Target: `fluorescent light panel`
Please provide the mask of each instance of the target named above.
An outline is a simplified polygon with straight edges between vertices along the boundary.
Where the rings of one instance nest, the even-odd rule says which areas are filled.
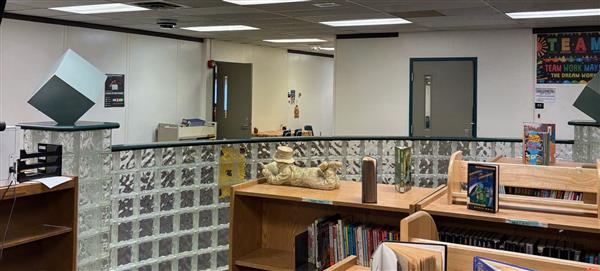
[[[148,10],[147,8],[119,3],[112,3],[108,4],[104,4],[86,5],[75,6],[53,7],[48,9],[72,13],[83,14],[111,13],[125,12],[138,11],[143,11]]]
[[[600,16],[600,9],[579,9],[575,10],[564,10],[542,11],[520,12],[505,13],[510,17],[514,19],[524,19],[547,18],[551,18],[570,17],[593,16]]]
[[[221,26],[204,26],[188,27],[184,27],[180,29],[202,32],[209,32],[230,31],[235,31],[254,30],[258,30],[259,28],[243,25],[225,25]]]
[[[333,51],[336,49],[333,47],[318,47],[319,50],[326,51]]]
[[[231,3],[239,5],[255,5],[274,4],[290,3],[297,2],[306,2],[311,0],[222,0],[225,2]]]
[[[410,24],[411,22],[407,20],[400,18],[387,18],[383,19],[369,19],[353,20],[331,21],[319,22],[323,24],[335,27],[358,26],[368,26],[385,25],[406,24]]]
[[[298,39],[272,39],[262,40],[266,42],[277,43],[305,43],[322,42],[326,42],[326,40],[319,39],[313,38],[302,38]]]

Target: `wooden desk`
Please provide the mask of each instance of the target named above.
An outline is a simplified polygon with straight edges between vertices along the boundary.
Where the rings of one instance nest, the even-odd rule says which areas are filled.
[[[438,189],[414,187],[409,192],[402,194],[396,192],[393,185],[378,184],[378,202],[374,204],[365,204],[361,201],[361,182],[342,181],[340,189],[328,191],[286,186],[280,186],[260,184],[256,180],[233,186],[233,196],[230,209],[230,270],[294,270],[294,237],[305,230],[315,219],[339,213],[343,216],[352,216],[354,222],[360,223],[384,225],[398,227],[400,219],[415,210],[417,202],[438,190]]]
[[[50,190],[40,183],[23,183],[9,187],[0,187],[0,197],[6,192],[4,199],[0,203],[0,229],[5,229],[11,207],[15,204],[5,243],[0,243],[0,249],[4,249],[4,254],[0,264],[0,270],[75,270],[76,253],[77,205],[77,177]]]

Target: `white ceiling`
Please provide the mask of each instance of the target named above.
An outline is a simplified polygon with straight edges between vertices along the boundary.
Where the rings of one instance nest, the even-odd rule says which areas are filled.
[[[196,37],[201,37],[309,51],[312,44],[274,44],[262,42],[263,39],[289,38],[321,38],[329,41],[320,46],[332,46],[337,34],[373,33],[382,32],[409,32],[451,30],[517,28],[550,27],[593,25],[600,25],[600,16],[588,17],[523,20],[514,20],[503,14],[507,12],[594,8],[600,8],[600,0],[314,0],[307,2],[268,5],[240,6],[217,0],[164,0],[168,2],[184,5],[184,8],[158,11],[147,11],[89,15],[78,15],[47,9],[51,7],[118,2],[125,3],[146,2],[146,0],[132,1],[128,0],[7,0],[6,12],[138,29]],[[260,28],[260,30],[210,33],[201,33],[178,29],[168,30],[160,29],[156,23],[156,19],[178,19],[178,27],[194,26],[242,24]],[[319,24],[319,21],[378,18],[391,18],[400,16],[413,22],[407,25],[334,28]],[[327,8],[320,8],[313,5],[320,3],[335,3],[339,6]]]

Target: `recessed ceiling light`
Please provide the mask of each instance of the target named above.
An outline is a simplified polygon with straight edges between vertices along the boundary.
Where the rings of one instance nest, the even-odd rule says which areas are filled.
[[[326,51],[333,51],[336,49],[333,47],[318,47],[319,50]]]
[[[355,26],[366,26],[385,25],[404,24],[408,24],[412,22],[404,19],[398,18],[387,18],[385,19],[373,19],[353,20],[331,21],[319,22],[323,24],[336,27]]]
[[[326,42],[326,40],[314,38],[302,38],[298,39],[272,39],[262,40],[266,42],[277,43],[305,43],[322,42]]]
[[[578,9],[576,10],[561,10],[545,11],[517,12],[507,13],[505,14],[514,19],[523,19],[546,18],[570,17],[591,16],[600,16],[600,9]]]
[[[230,31],[235,31],[254,30],[258,30],[259,28],[243,25],[225,25],[221,26],[204,26],[188,27],[184,27],[180,29],[202,32],[209,32]]]
[[[149,9],[137,6],[130,5],[119,3],[112,3],[108,4],[104,4],[86,5],[75,6],[53,7],[48,9],[73,13],[82,14],[112,13],[122,12],[141,11],[149,10]]]
[[[222,0],[225,2],[231,3],[239,5],[255,5],[274,4],[290,3],[297,2],[306,2],[311,0]]]

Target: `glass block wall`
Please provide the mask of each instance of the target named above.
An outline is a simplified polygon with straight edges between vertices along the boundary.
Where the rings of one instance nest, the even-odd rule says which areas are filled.
[[[600,158],[600,126],[589,126],[575,125],[575,138],[573,148],[574,157],[576,162],[596,163],[596,159]]]
[[[321,161],[336,160],[344,162],[340,174],[345,179],[359,181],[361,176],[360,161],[364,155],[371,155],[379,161],[378,178],[381,183],[393,183],[394,146],[409,146],[413,148],[414,181],[417,186],[434,187],[446,183],[449,156],[456,151],[463,151],[465,159],[483,161],[499,155],[522,157],[522,144],[515,142],[491,141],[454,141],[398,139],[390,140],[355,138],[338,139],[324,138],[319,140],[275,142],[252,141],[230,145],[218,141],[201,143],[205,145],[156,148],[149,146],[128,150],[126,146],[119,146],[119,151],[110,151],[110,130],[70,132],[24,131],[25,146],[29,151],[38,143],[55,143],[65,145],[65,174],[80,176],[80,190],[78,246],[78,270],[138,270],[142,271],[185,270],[227,270],[228,260],[229,198],[219,199],[218,179],[220,151],[222,147],[245,148],[247,180],[260,177],[261,164],[269,163],[278,145],[287,145],[296,150],[295,158],[299,166],[317,166]],[[572,160],[572,144],[557,144],[557,158],[563,160]]]

